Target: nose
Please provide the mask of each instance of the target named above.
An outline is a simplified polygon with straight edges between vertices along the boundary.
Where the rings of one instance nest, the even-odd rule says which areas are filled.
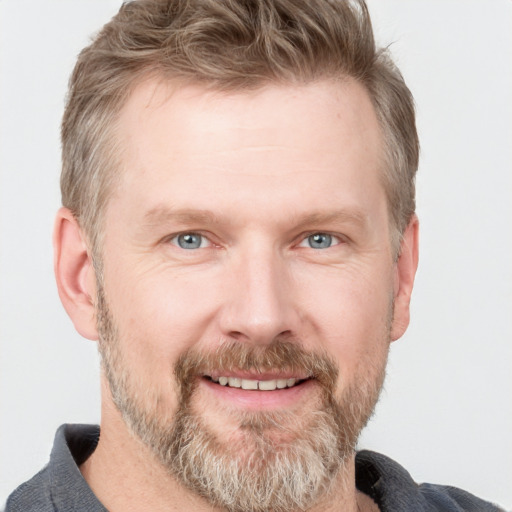
[[[232,339],[257,345],[265,345],[270,343],[278,337],[297,335],[300,321],[300,315],[296,304],[292,287],[293,279],[285,259],[275,250],[258,247],[253,250],[247,250],[238,255],[235,262],[230,269],[230,277],[224,282],[229,283],[229,288],[224,291],[225,299],[219,320],[222,334]]]

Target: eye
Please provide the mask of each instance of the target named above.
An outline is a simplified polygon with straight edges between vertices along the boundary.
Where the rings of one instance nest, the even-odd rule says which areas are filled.
[[[317,232],[319,233],[314,233],[306,237],[298,246],[305,247],[309,247],[315,249],[326,249],[334,245],[338,245],[340,243],[340,239],[333,235],[327,233]]]
[[[186,250],[190,250],[208,247],[209,243],[208,239],[204,236],[198,233],[190,232],[182,233],[173,237],[170,241],[172,244]]]

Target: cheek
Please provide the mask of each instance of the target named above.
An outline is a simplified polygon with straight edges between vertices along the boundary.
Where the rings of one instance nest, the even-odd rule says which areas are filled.
[[[392,273],[383,269],[364,272],[354,268],[342,268],[321,279],[318,275],[308,283],[303,281],[303,289],[309,292],[303,295],[302,308],[310,329],[309,336],[313,339],[312,344],[319,346],[336,360],[343,380],[352,381],[356,372],[363,371],[365,364],[385,358],[389,344],[389,333],[392,310]]]
[[[117,326],[123,353],[123,358],[133,373],[157,386],[161,383],[174,382],[173,371],[176,360],[186,351],[203,339],[211,326],[214,315],[214,305],[217,299],[212,291],[213,287],[201,287],[195,278],[188,276],[165,275],[167,273],[157,273],[133,276],[126,272],[126,279],[109,282],[111,286],[107,289],[109,305]]]

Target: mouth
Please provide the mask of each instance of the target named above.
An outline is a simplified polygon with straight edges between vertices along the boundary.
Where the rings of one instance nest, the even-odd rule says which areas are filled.
[[[311,394],[316,387],[316,378],[307,376],[288,373],[268,373],[262,374],[254,372],[230,372],[226,374],[220,372],[201,376],[202,388],[208,391],[215,400],[219,400],[223,403],[246,410],[272,410],[298,406]]]
[[[310,379],[308,378],[300,378],[294,377],[266,379],[252,379],[233,376],[227,376],[223,375],[219,376],[209,376],[207,375],[203,377],[212,382],[226,387],[252,391],[272,391],[292,388],[301,384]]]

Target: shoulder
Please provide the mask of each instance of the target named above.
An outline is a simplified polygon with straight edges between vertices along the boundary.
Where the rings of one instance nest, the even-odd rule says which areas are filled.
[[[45,467],[31,479],[18,487],[9,497],[6,505],[5,512],[54,512],[55,509],[52,503],[51,496],[51,485],[48,468]]]
[[[5,512],[71,512],[75,511],[102,512],[106,510],[98,500],[80,473],[79,465],[93,452],[97,444],[99,436],[99,427],[88,425],[63,425],[57,431],[49,462],[44,468],[31,479],[17,488],[9,497],[6,504]]]
[[[366,450],[356,453],[356,483],[359,490],[369,495],[379,506],[381,511],[408,512],[502,512],[502,509],[463,490],[449,486],[429,484],[417,484],[405,468],[387,456]]]
[[[426,501],[434,506],[436,511],[453,510],[459,512],[504,512],[501,508],[496,505],[481,499],[466,491],[455,487],[423,483],[418,486],[419,492],[425,497]]]

